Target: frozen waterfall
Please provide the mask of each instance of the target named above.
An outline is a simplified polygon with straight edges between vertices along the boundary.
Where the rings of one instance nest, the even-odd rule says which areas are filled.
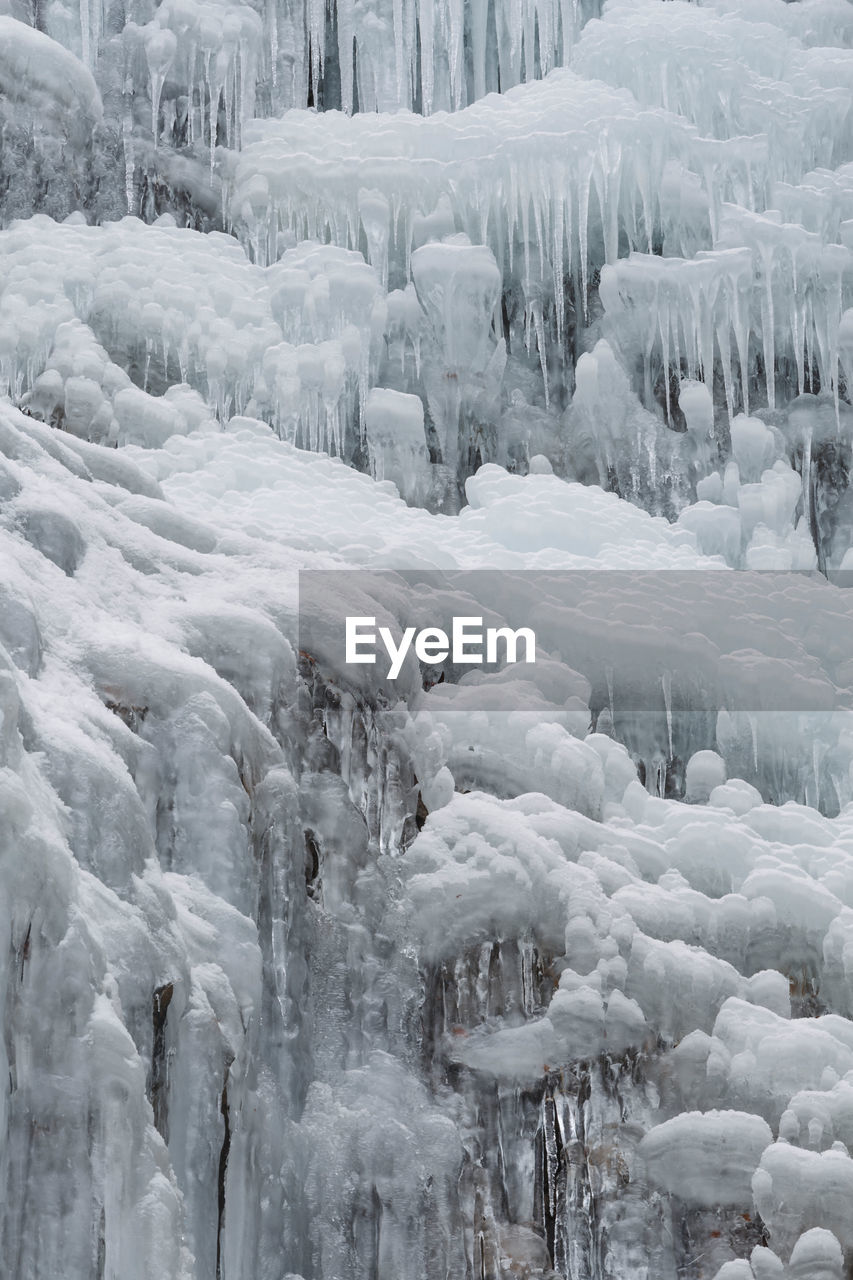
[[[849,1280],[853,1267],[853,4],[831,0],[0,0],[0,934],[0,1276],[9,1280]],[[340,657],[345,616],[360,617],[401,647],[398,668]],[[447,640],[459,616],[507,641],[480,665]],[[527,627],[535,662],[509,648]]]

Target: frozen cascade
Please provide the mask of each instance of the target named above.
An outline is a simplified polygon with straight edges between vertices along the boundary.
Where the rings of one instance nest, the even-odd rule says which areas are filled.
[[[264,414],[282,435],[310,447],[342,452],[345,427],[354,428],[359,444],[358,401],[370,378],[386,318],[378,280],[359,254],[307,242],[293,249],[267,271],[249,264],[235,242],[165,225],[147,231],[135,218],[100,228],[55,224],[43,219],[38,250],[22,225],[0,233],[4,272],[0,308],[4,323],[0,379],[36,416],[97,441],[152,444],[218,415],[220,419],[248,410]]]
[[[3,812],[23,830],[3,844],[9,858],[38,839],[14,888],[9,1182],[40,1192],[63,1141],[69,1159],[86,1161],[88,1127],[116,1125],[97,1099],[115,1089],[143,1136],[93,1154],[93,1186],[81,1207],[74,1265],[85,1275],[92,1230],[109,1275],[243,1274],[272,1256],[304,1275],[370,1275],[378,1257],[414,1276],[463,1273],[469,1264],[499,1275],[507,1258],[565,1275],[675,1272],[689,1254],[666,1242],[683,1210],[648,1187],[638,1166],[641,1132],[668,1110],[762,1111],[769,1080],[780,1113],[794,1093],[829,1088],[845,1116],[838,1084],[853,1067],[843,1016],[787,1022],[789,981],[807,982],[846,1015],[847,818],[764,806],[757,790],[696,759],[710,798],[704,839],[717,847],[731,828],[732,856],[710,874],[693,804],[650,800],[624,747],[585,729],[583,680],[562,681],[573,730],[550,735],[577,782],[554,769],[560,799],[453,794],[453,747],[436,709],[376,712],[293,658],[279,584],[293,581],[286,527],[309,529],[319,510],[349,512],[350,526],[328,519],[329,543],[296,551],[304,562],[340,563],[350,545],[398,528],[396,559],[442,537],[445,552],[501,562],[501,545],[470,519],[448,547],[446,521],[407,507],[344,465],[298,452],[249,419],[172,438],[169,448],[107,447],[55,432],[8,407],[3,413],[4,537],[20,564],[2,614],[9,672],[4,752],[12,795]],[[492,529],[511,533],[516,487],[558,516],[561,481],[547,474],[515,479],[482,473],[471,518],[499,506]],[[79,1100],[79,1123],[49,1091],[75,1040],[90,1055],[116,1040],[110,1084]],[[610,496],[607,506],[631,519],[646,564],[700,563],[681,535]],[[75,987],[76,1025],[55,1014],[46,1041],[35,990],[50,986],[50,964],[100,975]],[[765,1237],[700,1205],[689,1231],[716,1234],[720,1261]],[[53,1271],[49,1237],[36,1255],[11,1198],[4,1230],[23,1277]],[[729,1069],[745,1019],[723,1021],[734,1000],[773,1015],[754,1024],[755,1081]],[[168,1240],[185,1239],[194,1259],[140,1250],[132,1229],[139,1206],[151,1206]],[[655,1046],[683,1045],[699,1034],[699,1059],[659,1074]],[[790,1074],[774,1084],[779,1035],[801,1027],[785,1056]],[[245,493],[270,498],[227,519],[236,479]],[[39,874],[67,887],[50,912],[38,896]],[[35,1111],[44,1137],[33,1147],[28,1124]],[[573,554],[590,564],[595,549],[576,541]],[[534,712],[537,727],[566,709]],[[344,1213],[324,1225],[325,1204]],[[36,830],[26,814],[38,796]]]
[[[851,301],[853,258],[847,246],[823,243],[817,234],[773,217],[724,206],[715,248],[689,259],[634,254],[602,269],[601,299],[620,337],[627,328],[635,345],[644,345],[645,399],[651,401],[655,375],[663,379],[667,395],[672,368],[688,377],[713,381],[715,367],[722,370],[726,406],[731,417],[736,405],[749,413],[751,386],[760,385],[758,394],[772,411],[776,406],[778,372],[801,394],[821,388],[836,395],[839,379],[848,372],[842,368],[840,326],[845,303]],[[632,310],[638,312],[634,329],[630,329]]]
[[[216,149],[239,146],[244,127],[256,115],[277,116],[289,108],[317,105],[346,111],[457,110],[488,93],[541,77],[566,64],[583,23],[599,12],[598,0],[483,0],[468,7],[456,0],[360,0],[356,5],[268,0],[256,5],[236,0],[137,0],[119,10],[102,0],[83,0],[71,6],[5,0],[0,20],[0,86],[17,107],[0,173],[4,184],[26,171],[32,189],[16,210],[26,217],[32,203],[50,213],[85,206],[101,218],[122,212],[156,214],[178,207],[183,217],[208,226],[215,219]],[[74,149],[63,151],[52,138],[58,117],[83,82],[86,99]],[[105,114],[93,148],[84,146],[92,77],[103,95]]]
[[[853,10],[846,0],[358,0],[161,0],[0,1],[0,915],[5,959],[0,982],[0,1258],[13,1280],[844,1280],[853,1263],[853,710],[845,571],[853,567]],[[501,569],[466,589],[471,609],[507,623],[519,601],[536,610],[537,664],[482,674],[406,663],[398,684],[367,668],[346,679],[297,627],[297,570],[414,570],[385,596],[359,576],[360,600],[398,625],[452,604],[427,575]],[[741,570],[799,571],[764,596]],[[544,576],[576,570],[569,600]],[[684,582],[714,582],[696,601]]]

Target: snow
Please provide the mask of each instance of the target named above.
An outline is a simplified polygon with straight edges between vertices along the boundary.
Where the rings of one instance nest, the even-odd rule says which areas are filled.
[[[5,962],[0,984],[0,1249],[15,1280],[356,1280],[507,1276],[511,1280],[842,1280],[853,1259],[853,678],[846,570],[853,562],[853,17],[842,0],[580,0],[361,0],[356,4],[180,0],[112,6],[0,0],[0,934]],[[392,628],[446,626],[457,613],[536,630],[536,663],[475,668],[340,669],[334,645],[349,604]]]
[[[36,116],[42,125],[64,126],[70,117],[91,125],[103,115],[103,105],[95,80],[85,66],[58,42],[9,16],[0,14],[0,90],[5,100],[3,107],[4,116],[15,120],[17,111]]]
[[[646,1161],[652,1180],[680,1199],[710,1208],[723,1204],[749,1204],[751,1196],[751,1177],[764,1151],[772,1143],[772,1134],[768,1125],[757,1116],[737,1111],[711,1111],[706,1113],[686,1112],[657,1126],[646,1135],[640,1146],[640,1153]]]
[[[140,1133],[155,1134],[139,1053],[152,1053],[146,991],[172,984],[166,1040],[176,1065],[167,1079],[169,1162],[149,1190],[120,1194],[154,1198],[158,1214],[182,1216],[198,1267],[214,1265],[211,1191],[218,1175],[203,1114],[218,1114],[223,1078],[230,1098],[250,1097],[254,1119],[239,1137],[250,1164],[271,1106],[282,1106],[292,1069],[281,1062],[262,1090],[245,1075],[259,1048],[264,947],[289,944],[260,939],[250,918],[261,891],[252,842],[275,840],[275,786],[293,788],[273,731],[287,721],[296,674],[293,652],[280,629],[293,627],[293,555],[303,564],[345,564],[357,546],[377,564],[434,545],[436,559],[537,562],[512,540],[511,505],[527,492],[543,506],[570,499],[579,531],[588,527],[581,501],[618,512],[643,535],[651,558],[688,554],[681,535],[671,548],[666,522],[546,473],[522,479],[488,468],[470,486],[477,505],[458,518],[430,515],[335,460],[297,450],[260,422],[236,418],[227,430],[179,432],[165,444],[113,448],[58,435],[8,406],[3,411],[5,472],[17,488],[3,508],[13,608],[3,612],[3,634],[30,680],[11,696],[24,700],[35,756],[10,739],[13,762],[47,798],[37,810],[50,835],[50,874],[67,895],[97,892],[98,941],[78,941],[99,984],[115,981],[121,1008],[110,1023],[87,1021],[95,1044],[113,1022],[128,1039],[119,1056],[137,1064],[122,1087]],[[455,723],[430,695],[408,733],[424,790],[435,810],[404,860],[404,893],[391,898],[382,929],[431,962],[483,945],[493,935],[565,954],[559,987],[538,1019],[453,1037],[453,1058],[471,1069],[515,1082],[598,1054],[640,1052],[654,1035],[677,1038],[700,1026],[714,1032],[724,1056],[735,1051],[714,1019],[731,996],[780,1005],[775,982],[741,977],[743,929],[764,933],[785,900],[773,884],[759,884],[753,925],[747,868],[741,869],[742,897],[716,900],[694,891],[696,922],[665,923],[667,897],[680,891],[664,872],[680,855],[679,831],[698,806],[659,801],[674,826],[675,843],[645,801],[631,818],[636,771],[625,749],[600,734],[583,734],[589,684],[556,662],[536,671],[542,705],[530,722],[530,693],[521,693],[518,716],[529,716],[523,753],[513,765],[501,719],[481,721],[492,763],[474,765],[474,772],[516,792],[518,800],[453,794]],[[323,841],[324,906],[350,920],[355,882],[335,844],[353,837],[329,824],[347,789],[306,818]],[[149,1136],[105,1148],[110,1180],[140,1175]],[[727,789],[719,756],[698,755],[687,772],[705,791]],[[789,822],[794,840],[832,841],[832,824],[809,828],[805,812]],[[465,526],[502,504],[503,543]],[[814,926],[816,934],[843,919],[843,905],[825,890]],[[16,947],[22,949],[28,889],[17,888]],[[586,565],[602,554],[585,533],[574,554]],[[59,938],[76,927],[60,902],[52,919]],[[104,1247],[118,1258],[129,1247],[119,1225]],[[393,1247],[418,1255],[402,1218]],[[313,536],[319,502],[328,510],[325,542]],[[851,1049],[838,1042],[833,1066],[843,1076]],[[654,866],[647,909],[635,892]],[[815,1041],[822,1071],[833,1031]],[[796,1087],[820,1085],[821,1075],[799,1072]],[[435,1160],[425,1146],[407,1178]],[[177,1276],[189,1265],[180,1251],[167,1264]],[[717,807],[721,823],[738,823],[732,807]],[[309,1160],[314,1121],[306,1119],[303,1139]],[[319,1201],[336,1196],[323,1173]],[[384,1099],[383,1068],[369,1077]],[[97,999],[87,981],[75,999]],[[342,1248],[323,1234],[319,1250]],[[454,1131],[441,1111],[434,1122]]]

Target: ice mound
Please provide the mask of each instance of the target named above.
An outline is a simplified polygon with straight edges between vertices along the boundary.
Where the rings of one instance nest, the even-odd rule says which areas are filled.
[[[0,92],[3,96],[2,115],[11,121],[20,121],[22,117],[33,126],[80,132],[100,119],[103,113],[101,97],[90,70],[59,42],[12,17],[0,14]]]
[[[360,565],[369,551],[372,567],[415,564],[466,568],[603,567],[625,567],[626,561],[620,527],[637,547],[637,562],[660,568],[723,567],[698,554],[693,536],[601,491],[545,475],[513,476],[497,466],[485,466],[470,482],[471,505],[463,509],[458,519],[431,516],[419,508],[405,508],[388,482],[379,486],[330,457],[311,460],[309,454],[282,444],[257,420],[234,418],[225,432],[174,437],[165,450],[150,456],[135,450],[124,450],[190,514],[209,519],[216,511],[243,528],[269,538],[286,537],[318,550],[332,546],[352,565]],[[337,519],[315,535],[309,514],[318,502],[338,511]],[[547,522],[539,535],[531,536],[528,511],[533,503]],[[322,474],[328,490],[308,479]],[[346,506],[335,495],[337,489],[348,496]]]
[[[511,476],[495,465],[486,465],[465,483],[469,505],[460,514],[460,522],[472,537],[485,536],[523,554],[529,567],[583,567],[587,558],[597,559],[603,567],[629,567],[633,551],[626,557],[622,549],[626,541],[619,526],[631,527],[630,544],[644,543],[657,563],[673,569],[697,563],[694,539],[660,518],[654,518],[596,487],[565,483],[553,475]],[[521,568],[521,559],[514,561]]]
[[[839,1242],[850,1249],[850,1229],[843,1208],[853,1169],[853,1162],[845,1151],[833,1150],[820,1154],[778,1143],[766,1148],[753,1179],[753,1189],[756,1205],[782,1249],[797,1243],[791,1255],[794,1274],[809,1267],[811,1274],[816,1274],[819,1262],[830,1268],[838,1263]],[[812,1239],[803,1239],[800,1232],[808,1232]],[[816,1239],[816,1228],[822,1229]]]
[[[751,1177],[765,1149],[771,1145],[772,1135],[769,1125],[754,1115],[737,1111],[686,1112],[652,1129],[640,1145],[640,1153],[647,1163],[652,1180],[680,1199],[710,1208],[723,1204],[749,1204],[751,1199]]]
[[[0,305],[4,339],[0,367],[2,380],[37,417],[96,442],[157,446],[212,419],[251,409],[264,414],[283,436],[314,448],[327,447],[341,453],[347,429],[360,436],[356,404],[376,366],[376,346],[384,327],[384,306],[376,277],[358,253],[307,243],[289,252],[267,272],[249,263],[233,241],[166,226],[149,228],[132,218],[99,229],[35,219],[0,233],[0,255],[5,263]],[[142,386],[133,386],[125,368],[135,368]]]

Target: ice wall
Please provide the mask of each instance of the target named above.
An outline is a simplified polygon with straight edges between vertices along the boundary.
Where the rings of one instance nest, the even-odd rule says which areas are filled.
[[[850,386],[853,375],[853,11],[844,0],[560,3],[544,0],[370,0],[340,4],[0,0],[0,907],[4,945],[0,1058],[0,1257],[11,1280],[751,1280],[841,1280],[850,1271],[853,1127],[853,725],[842,569],[853,567]],[[655,614],[667,641],[651,654],[629,610],[614,621],[594,591],[575,600],[588,643],[572,654],[543,622],[536,667],[479,680],[347,678],[298,643],[296,571],[303,569],[659,570]],[[691,610],[664,588],[670,570],[712,571],[721,582],[711,611]],[[737,576],[740,569],[810,570],[815,576],[759,605]],[[672,666],[693,654],[691,715],[672,715]],[[726,617],[749,613],[755,648],[732,653]],[[630,665],[654,710],[632,708],[618,675]],[[732,683],[710,689],[704,663],[716,644]],[[807,709],[779,710],[778,689],[811,691]],[[513,599],[491,593],[475,602],[501,620]],[[745,705],[761,689],[776,710]]]
[[[625,563],[625,546],[647,566],[703,565],[688,535],[610,495],[543,475],[512,479],[494,467],[477,476],[467,517],[450,520],[404,505],[390,486],[282,441],[259,421],[235,417],[223,431],[204,424],[157,447],[99,445],[37,422],[7,404],[3,411],[4,881],[8,889],[3,1250],[19,1275],[249,1276],[274,1266],[305,1277],[492,1274],[602,1276],[691,1274],[692,1239],[706,1241],[716,1266],[760,1248],[759,1261],[817,1246],[847,1246],[829,1189],[846,1186],[847,1075],[853,1075],[848,988],[849,807],[830,820],[813,807],[771,805],[708,750],[689,762],[685,802],[649,795],[625,746],[589,726],[589,682],[555,660],[516,693],[516,717],[471,715],[444,684],[397,705],[327,683],[316,658],[294,654],[294,565],[388,564],[428,554],[436,564],[541,565],[543,555],[585,566]],[[820,1161],[796,1222],[785,1210],[788,1183],[804,1160]],[[757,747],[765,772],[791,755],[762,737]],[[520,512],[537,511],[538,547],[520,541]],[[805,670],[837,659],[816,640]],[[690,1177],[676,1175],[672,1149],[688,1161]]]
[[[821,566],[838,567],[851,521],[846,502],[830,504],[820,489],[825,473],[841,489],[849,462],[843,415],[850,364],[850,99],[853,71],[849,16],[833,2],[755,5],[733,11],[679,2],[673,5],[611,3],[604,13],[528,6],[373,11],[164,5],[121,15],[84,5],[78,16],[56,6],[4,17],[2,77],[9,103],[2,220],[39,209],[61,218],[74,209],[96,223],[130,214],[204,231],[230,229],[256,266],[281,265],[281,288],[246,271],[240,342],[223,358],[224,327],[183,360],[173,335],[195,327],[147,310],[143,339],[164,347],[162,383],[189,381],[225,415],[246,409],[299,443],[332,448],[362,470],[372,466],[364,408],[372,387],[421,398],[428,465],[416,493],[431,507],[453,512],[464,500],[464,479],[484,461],[523,470],[542,453],[562,475],[599,483],[669,519],[700,500],[697,486],[733,458],[728,436],[735,416],[760,412],[786,436],[784,455],[804,486],[798,511]],[[417,290],[417,250],[460,235],[491,251],[500,277],[493,303],[476,320],[492,358],[458,368],[447,351],[456,338]],[[343,257],[333,270],[350,301],[330,297],[329,340],[340,341],[347,322],[366,332],[370,351],[353,354],[354,337],[313,355],[330,264],[304,258],[306,238],[361,254],[379,276],[375,304],[343,280]],[[433,111],[417,82],[428,76],[424,25],[458,71],[457,89]],[[620,365],[603,405],[575,373],[604,340]],[[714,420],[685,441],[680,385],[706,384],[715,404]],[[803,395],[831,398],[835,422],[830,443],[817,405],[810,430],[788,422],[788,404]],[[268,326],[268,288],[284,299],[302,271],[316,281],[301,303],[288,295],[280,346]],[[385,70],[334,54],[353,34],[394,60]],[[361,72],[386,94],[349,113]],[[165,256],[152,292],[180,292]],[[731,537],[728,558],[745,564],[750,540]],[[577,419],[608,420],[597,443]],[[74,313],[88,324],[89,300],[74,294]],[[666,484],[649,475],[652,456],[661,458]],[[138,380],[148,390],[151,356]]]

